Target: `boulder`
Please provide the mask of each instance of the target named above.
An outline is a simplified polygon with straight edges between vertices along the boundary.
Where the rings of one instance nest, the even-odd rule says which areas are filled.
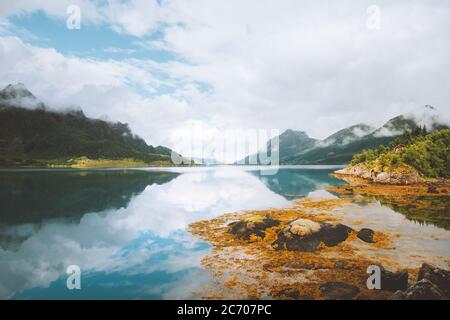
[[[387,300],[406,300],[406,293],[400,290],[398,290]]]
[[[408,287],[408,273],[407,271],[399,272],[392,272],[384,270],[382,270],[381,273],[381,290],[390,291],[394,292],[398,290],[406,290]]]
[[[394,293],[389,299],[392,300],[446,300],[447,298],[443,292],[435,285],[427,279],[422,279],[409,288],[404,292],[399,291]]]
[[[450,299],[450,271],[441,269],[425,263],[421,265],[418,276],[418,281],[423,279],[427,279],[435,285]]]
[[[354,298],[360,291],[358,287],[341,282],[328,282],[320,286],[321,296],[329,300],[349,300]]]
[[[371,229],[367,228],[363,228],[357,233],[357,237],[363,241],[369,243],[373,243],[375,242],[373,238],[374,234],[374,231]]]
[[[259,217],[249,218],[246,220],[242,220],[230,223],[229,225],[230,227],[229,233],[233,234],[238,239],[250,240],[251,235],[255,235],[259,237],[264,238],[266,229],[271,227],[278,226],[280,222],[277,220],[272,219],[266,216],[267,217]]]
[[[345,241],[352,229],[349,227],[342,224],[320,223],[305,219],[297,219],[288,224],[287,226],[278,232],[277,239],[272,245],[277,249],[286,249],[292,251],[314,252],[320,244],[322,242],[327,246],[335,246],[343,241]]]
[[[352,230],[351,228],[345,225],[339,223],[333,224],[327,223],[323,223],[320,232],[320,236],[325,244],[326,246],[333,247],[346,240]]]

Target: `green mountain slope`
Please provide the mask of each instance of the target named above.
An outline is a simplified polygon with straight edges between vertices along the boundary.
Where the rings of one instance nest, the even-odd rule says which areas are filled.
[[[366,124],[359,124],[348,127],[338,131],[323,140],[318,140],[308,137],[306,133],[299,131],[288,130],[279,136],[280,146],[279,150],[280,158],[280,164],[342,164],[349,163],[355,153],[358,153],[366,149],[371,149],[379,147],[381,145],[388,145],[398,137],[407,132],[411,132],[418,128],[421,122],[426,122],[429,130],[437,130],[446,128],[446,126],[439,123],[437,116],[433,115],[434,107],[426,105],[423,109],[423,121],[416,120],[411,116],[400,115],[389,120],[382,126],[376,129]],[[270,141],[268,145],[270,148]]]
[[[0,92],[0,161],[2,165],[52,163],[64,164],[69,159],[84,157],[91,159],[106,159],[113,160],[128,159],[132,162],[137,161],[145,163],[159,162],[170,163],[171,150],[164,147],[155,147],[147,145],[144,140],[132,134],[127,124],[119,123],[110,123],[105,121],[87,118],[82,111],[73,111],[62,113],[47,110],[43,104],[37,101],[31,93],[19,84],[17,87],[9,86]],[[29,108],[32,103],[38,104],[33,108]],[[21,108],[21,103],[25,104]]]
[[[410,183],[423,182],[424,179],[441,178],[450,179],[450,129],[444,129],[435,131],[428,133],[424,126],[416,129],[401,136],[391,143],[388,147],[382,146],[376,149],[369,149],[355,155],[348,167],[337,172],[339,173],[357,176],[378,182],[389,183]]]
[[[316,145],[316,147],[310,150],[306,150],[290,158],[284,159],[284,163],[289,164],[339,164],[348,163],[352,158],[354,154],[360,152],[365,149],[375,148],[381,145],[386,145],[393,141],[398,136],[405,132],[414,130],[418,126],[414,120],[401,115],[389,120],[381,127],[370,132],[370,126],[361,124],[341,130],[327,138],[323,142]],[[354,133],[357,127],[360,132],[364,132],[368,134],[358,136]],[[333,143],[326,143],[332,139],[334,139]]]

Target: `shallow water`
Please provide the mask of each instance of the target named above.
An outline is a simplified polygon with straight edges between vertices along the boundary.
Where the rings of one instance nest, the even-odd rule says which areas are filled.
[[[194,221],[211,218],[229,212],[287,206],[290,200],[309,195],[320,196],[324,187],[343,184],[343,182],[329,175],[336,167],[319,166],[311,167],[291,166],[282,168],[276,175],[267,175],[256,167],[160,168],[133,170],[0,170],[0,298],[25,299],[34,298],[49,299],[53,298],[140,299],[199,298],[198,290],[211,281],[209,273],[200,266],[201,259],[210,251],[210,246],[187,233],[187,226]],[[438,227],[415,224],[408,227],[408,222],[401,225],[409,232],[413,226],[416,233],[424,232],[426,239],[438,236],[440,254],[448,256],[449,231]],[[351,218],[368,219],[377,205],[383,209],[374,210],[386,214],[381,219],[401,219],[403,215],[377,203],[349,208]],[[67,290],[65,269],[70,265],[78,265],[82,271],[81,290]]]

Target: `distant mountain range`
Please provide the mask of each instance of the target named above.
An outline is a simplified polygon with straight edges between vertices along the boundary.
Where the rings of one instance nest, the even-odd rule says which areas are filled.
[[[381,145],[386,145],[393,141],[396,137],[421,125],[426,125],[429,130],[437,130],[447,127],[439,123],[439,119],[433,113],[434,107],[428,105],[424,107],[423,118],[417,121],[413,116],[405,115],[400,115],[387,121],[384,125],[378,128],[374,128],[366,124],[357,124],[343,129],[322,140],[318,140],[310,137],[303,131],[286,130],[279,137],[279,154],[280,164],[344,164],[349,162],[354,154],[366,149],[375,148]],[[241,164],[250,164],[251,157],[248,156],[237,163]],[[266,143],[269,151],[273,140],[272,139]],[[251,156],[255,159],[256,155]]]
[[[113,160],[130,159],[144,163],[158,163],[171,164],[171,149],[161,146],[155,147],[148,145],[142,138],[133,134],[127,124],[118,122],[112,123],[86,117],[81,109],[68,110],[64,112],[51,111],[41,102],[22,84],[8,86],[0,91],[0,165],[22,165],[63,164],[72,159],[82,157],[93,159],[109,159]]]

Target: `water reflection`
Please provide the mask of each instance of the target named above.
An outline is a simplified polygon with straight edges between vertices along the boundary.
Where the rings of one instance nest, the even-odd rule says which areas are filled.
[[[310,192],[329,186],[342,185],[346,183],[330,175],[330,169],[322,168],[316,169],[288,169],[280,170],[274,175],[262,175],[260,171],[253,171],[252,173],[256,176],[271,190],[276,193],[281,195],[287,199],[291,200],[305,197]]]
[[[143,191],[148,185],[165,183],[175,178],[179,174],[170,172],[151,172],[127,170],[105,170],[73,171],[56,170],[52,171],[0,171],[0,209],[1,215],[0,226],[25,223],[37,223],[52,218],[65,218],[78,219],[87,212],[99,212],[109,209],[117,209],[126,207],[132,198]]]
[[[140,195],[131,192],[128,205],[118,207],[107,201],[109,209],[98,212],[100,207],[96,203],[77,220],[42,220],[38,227],[30,223],[4,226],[1,230],[2,238],[21,239],[17,246],[3,246],[0,250],[0,296],[18,298],[189,298],[196,297],[194,288],[208,280],[208,276],[198,265],[209,246],[191,237],[186,231],[187,225],[193,221],[232,211],[287,205],[287,200],[269,190],[255,177],[243,171],[231,168],[222,170],[195,171],[183,174],[161,185],[151,183],[151,178]],[[72,264],[79,265],[83,273],[83,289],[78,292],[68,291],[65,286],[65,267]],[[49,210],[54,210],[53,218],[59,211],[63,217],[66,205],[58,207],[59,203],[68,203],[60,199],[54,203],[47,202]],[[140,172],[144,176],[160,174],[153,172]],[[60,193],[60,197],[71,198],[72,194]],[[138,190],[135,184],[130,184],[128,190]],[[10,203],[10,210],[14,212],[14,204]],[[194,273],[196,281],[189,280]],[[32,180],[31,174],[27,179]]]
[[[0,298],[31,299],[35,298],[48,299],[154,299],[199,298],[197,290],[210,282],[209,274],[200,266],[200,260],[209,252],[210,246],[189,235],[186,229],[191,222],[235,211],[287,206],[290,199],[308,196],[313,198],[334,197],[320,188],[344,183],[328,175],[334,168],[283,168],[274,176],[263,175],[255,168],[185,168],[141,170],[91,171],[0,172]],[[405,256],[412,249],[421,256],[429,253],[448,254],[448,231],[435,227],[420,228],[412,223],[407,223],[402,215],[376,202],[356,204],[343,210],[348,220],[364,220],[366,225],[375,229],[380,226],[391,225],[409,236],[397,241],[406,250],[387,252],[387,256],[401,252]],[[65,268],[73,264],[79,265],[82,271],[82,290],[67,291]],[[430,241],[437,237],[442,240],[438,243]]]

